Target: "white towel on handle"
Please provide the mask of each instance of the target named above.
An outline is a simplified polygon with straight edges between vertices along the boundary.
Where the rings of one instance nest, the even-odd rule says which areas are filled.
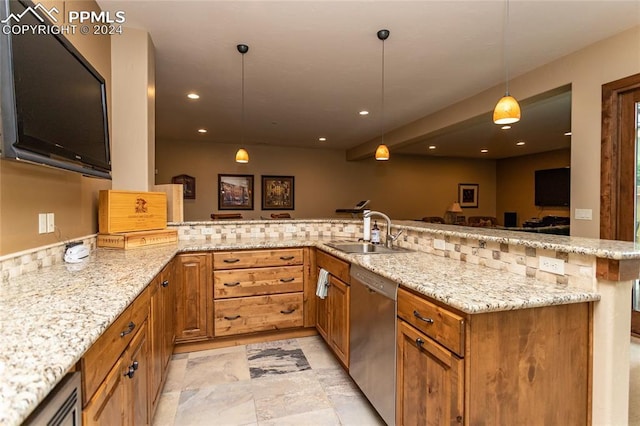
[[[329,272],[322,268],[321,268],[318,275],[316,294],[319,298],[324,299],[327,295],[329,284]]]

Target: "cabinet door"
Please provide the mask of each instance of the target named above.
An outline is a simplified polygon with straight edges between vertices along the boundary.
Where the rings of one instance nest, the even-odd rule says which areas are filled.
[[[128,396],[126,405],[128,412],[129,420],[126,424],[138,426],[143,425],[148,425],[150,417],[149,414],[150,396],[148,388],[148,376],[150,367],[149,358],[149,352],[147,330],[147,324],[145,323],[133,339],[125,355],[128,365],[125,375],[125,381],[129,381],[128,388]]]
[[[212,295],[213,291],[211,283],[212,270],[210,254],[186,254],[178,256],[177,272],[176,309],[176,341],[201,340],[207,338],[209,333],[209,321],[208,308],[212,303]]]
[[[397,386],[396,425],[447,425],[463,423],[464,397],[464,361],[451,352],[403,321],[398,321]]]
[[[163,328],[163,346],[162,350],[163,370],[163,378],[172,355],[175,341],[175,323],[176,301],[176,285],[175,262],[171,261],[162,272],[161,276],[160,289],[163,294],[162,300]]]
[[[148,324],[149,328],[150,351],[149,362],[150,366],[149,370],[150,378],[150,395],[153,401],[153,406],[155,407],[162,383],[163,361],[163,337],[164,332],[163,327],[163,293],[160,286],[161,277],[157,276],[150,284],[151,295],[150,304],[150,311]]]
[[[126,365],[126,359],[119,358],[82,412],[83,416],[83,424],[92,425],[121,425],[126,424],[125,421],[126,380],[124,374]]]
[[[350,287],[332,275],[330,278],[329,302],[330,306],[329,310],[330,314],[329,319],[329,343],[338,357],[347,368],[349,364],[349,315],[350,293]]]
[[[329,344],[329,308],[328,299],[331,288],[329,286],[329,291],[326,298],[322,299],[314,295],[316,304],[316,326],[317,330],[324,340]],[[318,270],[319,273],[319,267]]]

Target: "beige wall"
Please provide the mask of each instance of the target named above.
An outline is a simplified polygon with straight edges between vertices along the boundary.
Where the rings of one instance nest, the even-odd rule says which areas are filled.
[[[82,236],[97,232],[97,190],[102,189],[110,189],[111,181],[84,177],[76,173],[11,161],[2,159],[0,165],[0,255],[11,253]],[[109,89],[111,80],[110,41],[109,36],[78,35],[68,37],[74,45],[100,73],[104,77]],[[38,213],[55,213],[56,225],[58,229],[56,233],[38,235]],[[100,10],[95,2],[82,2],[74,1],[71,7],[76,10]],[[54,5],[62,10],[62,1],[41,1],[47,7]]]
[[[640,72],[640,26],[590,46],[523,75],[510,79],[510,93],[518,99],[524,99],[567,84],[572,85],[572,112],[571,209],[593,209],[593,220],[572,220],[571,235],[598,238],[599,234],[601,107],[601,92],[603,84]],[[393,153],[393,146],[401,146],[457,123],[491,111],[497,100],[504,94],[504,84],[500,84],[479,94],[386,134],[385,140]],[[378,142],[373,140],[348,151],[348,158],[355,159],[370,156]]]
[[[442,216],[450,203],[457,200],[458,183],[479,183],[479,209],[464,209],[467,215],[495,215],[495,162],[483,160],[437,159],[396,155],[388,162],[377,162],[371,158],[360,161],[346,161],[343,151],[313,149],[255,146],[248,147],[251,161],[243,165],[234,162],[235,146],[197,143],[182,143],[178,145],[171,142],[157,141],[156,148],[158,173],[156,179],[157,184],[171,183],[171,176],[186,174],[196,178],[196,200],[184,200],[185,220],[208,220],[211,213],[218,211],[217,186],[218,174],[254,174],[254,211],[242,211],[244,218],[258,218],[269,215],[274,211],[261,211],[260,175],[295,175],[295,211],[291,212],[293,217],[306,218],[335,217],[337,208],[350,208],[363,199],[371,199],[371,209],[383,211],[395,219],[411,219],[426,216]]]
[[[571,156],[571,150],[567,149],[511,158],[496,161],[496,170],[497,191],[496,200],[496,210],[498,217],[502,222],[505,211],[516,212],[519,226],[526,220],[533,217],[542,217],[548,215],[569,216],[569,208],[562,208],[536,207],[534,203],[534,174],[535,170],[555,168],[570,166]]]

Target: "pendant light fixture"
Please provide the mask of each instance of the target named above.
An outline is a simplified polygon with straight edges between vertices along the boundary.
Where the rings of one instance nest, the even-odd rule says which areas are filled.
[[[244,89],[244,55],[248,52],[249,48],[248,45],[242,44],[238,44],[237,47],[238,52],[242,54],[241,79],[241,144],[244,144],[244,124],[245,120]],[[236,163],[249,163],[249,155],[246,149],[240,148],[236,153],[235,158]]]
[[[389,30],[384,29],[377,31],[377,36],[382,42],[382,63],[381,96],[381,144],[377,148],[375,154],[375,159],[379,161],[384,161],[389,160],[390,155],[388,147],[384,143],[384,88],[385,88],[384,84],[385,80],[384,75],[385,68],[384,51],[384,41],[388,38],[390,34]]]
[[[520,107],[516,99],[509,94],[509,52],[507,44],[508,31],[509,27],[509,0],[505,0],[505,27],[503,33],[503,53],[505,58],[506,88],[505,94],[498,102],[494,109],[493,118],[494,123],[499,125],[512,124],[518,122],[521,117],[521,112]]]

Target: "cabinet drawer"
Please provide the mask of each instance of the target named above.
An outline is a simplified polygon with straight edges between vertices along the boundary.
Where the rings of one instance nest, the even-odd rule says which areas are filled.
[[[259,267],[278,266],[299,265],[303,265],[303,249],[297,248],[295,249],[259,250],[236,251],[224,252],[215,252],[213,255],[213,266],[214,270],[227,269],[237,269]]]
[[[83,399],[83,405],[87,403],[96,391],[147,317],[149,312],[150,292],[147,288],[114,322],[89,349],[82,359]]]
[[[350,264],[329,254],[319,250],[316,250],[316,262],[318,267],[327,270],[332,275],[338,278],[345,283],[350,284],[350,276],[349,272]]]
[[[252,296],[271,294],[300,292],[303,291],[303,265],[297,266],[271,267],[252,269],[243,269],[218,271],[214,272],[214,298],[219,299],[235,297]]]
[[[464,318],[407,291],[400,288],[398,291],[398,316],[406,321],[439,343],[462,357],[464,356]]]
[[[219,300],[214,301],[215,319],[215,337],[260,331],[273,330],[303,326],[303,294],[299,293],[264,296],[258,296]]]

